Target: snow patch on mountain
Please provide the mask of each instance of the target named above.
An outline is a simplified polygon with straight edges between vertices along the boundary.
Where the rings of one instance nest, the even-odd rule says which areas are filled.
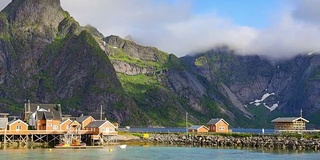
[[[275,110],[279,105],[279,101],[276,103],[270,106],[268,106],[265,102],[264,104],[264,100],[265,100],[269,97],[275,95],[275,93],[266,93],[260,98],[262,99],[257,99],[252,102],[248,103],[250,104],[254,104],[252,105],[258,106],[262,104],[268,109],[271,111]]]

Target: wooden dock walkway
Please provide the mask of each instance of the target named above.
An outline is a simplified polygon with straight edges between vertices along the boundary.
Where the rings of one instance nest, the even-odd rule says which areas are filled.
[[[108,144],[108,139],[118,134],[118,132],[117,131],[111,132],[106,132],[96,135],[93,131],[89,130],[68,131],[48,130],[0,130],[0,141],[1,147],[5,147],[9,144],[17,143],[17,144],[25,146],[26,145],[35,143],[50,144],[52,147],[56,145],[61,143],[65,136],[66,137],[75,137],[79,138],[82,142],[84,142],[88,144],[93,144],[96,142],[103,144],[104,139]],[[73,147],[77,147],[77,149],[79,149],[88,148],[89,146],[84,147],[80,146],[71,146]],[[107,140],[105,140],[106,137]]]
[[[87,135],[93,135],[93,131],[88,130],[70,131],[69,132],[67,131],[48,130],[16,130],[18,131],[10,130],[0,130],[0,135],[57,135],[70,134]],[[115,131],[115,132],[104,133],[103,135],[116,135],[119,133]]]

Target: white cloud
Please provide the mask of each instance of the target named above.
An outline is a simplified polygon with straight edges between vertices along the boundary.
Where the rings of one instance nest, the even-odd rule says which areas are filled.
[[[0,10],[1,10],[7,6],[11,1],[12,0],[1,0],[0,3]]]
[[[283,6],[282,12],[270,16],[276,19],[266,28],[262,29],[258,29],[247,26],[240,26],[232,22],[232,19],[223,18],[213,12],[205,14],[195,14],[192,10],[194,0],[185,1],[181,0],[144,1],[138,0],[61,0],[62,6],[65,10],[69,11],[71,15],[83,25],[90,24],[96,27],[106,36],[113,34],[123,37],[130,34],[137,42],[144,45],[155,46],[164,51],[181,56],[194,52],[207,49],[222,44],[226,44],[236,49],[242,54],[258,54],[266,55],[277,58],[289,57],[304,52],[320,49],[320,32],[319,28],[320,20],[320,1],[316,0],[287,0],[287,6]],[[10,0],[1,0],[0,4],[0,8],[5,6]]]
[[[319,19],[320,14],[320,10],[319,9],[320,5],[320,1],[318,0],[294,0],[296,7],[293,11],[292,14],[293,17],[297,19],[305,22],[319,24],[320,22],[320,17]]]
[[[320,39],[320,33],[319,26],[307,23],[304,23],[297,21],[292,17],[288,15],[283,15],[281,21],[277,24],[271,27],[264,30],[259,31],[257,37],[253,40],[251,44],[248,45],[247,52],[252,53],[267,55],[276,58],[283,58],[290,57],[297,54],[307,53],[306,52],[320,49],[319,47]]]
[[[218,15],[211,13],[204,15],[196,15],[192,13],[192,1],[177,1],[173,4],[169,1],[145,1],[142,3],[138,0],[123,0],[111,1],[95,0],[91,1],[83,0],[63,0],[62,5],[67,10],[83,25],[90,24],[97,27],[101,32],[107,36],[111,34],[115,34],[124,37],[129,34],[139,43],[144,45],[155,46],[164,51],[181,56],[200,50],[205,50],[220,44],[227,44],[240,49],[246,46],[256,34],[255,29],[244,26],[236,26],[229,21],[218,17]]]

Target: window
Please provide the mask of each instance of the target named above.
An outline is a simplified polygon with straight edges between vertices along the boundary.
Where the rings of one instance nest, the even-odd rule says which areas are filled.
[[[53,125],[50,123],[46,125],[51,126]]]
[[[20,126],[16,126],[17,131],[18,130],[21,130],[22,127]]]
[[[224,126],[220,126],[219,129],[220,130],[225,130],[225,127]]]
[[[57,130],[58,128],[58,126],[57,125],[53,125],[53,130]]]

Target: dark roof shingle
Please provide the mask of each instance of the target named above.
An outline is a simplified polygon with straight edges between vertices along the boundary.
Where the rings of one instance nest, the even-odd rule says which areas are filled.
[[[55,119],[55,118],[52,112],[44,112],[45,119]]]
[[[275,119],[270,122],[293,122],[301,119],[302,120],[306,122],[310,122],[309,121],[301,117],[279,117]]]
[[[49,112],[52,112],[53,116],[54,116],[55,120],[61,120],[62,118],[62,112],[60,104],[40,104],[32,103],[29,105],[30,104],[26,104],[25,109],[25,111],[29,111],[30,108],[30,112],[33,113],[40,109],[43,109]]]
[[[191,130],[196,130],[202,127],[206,128],[204,129],[208,129],[206,126],[202,125],[195,125],[193,126],[192,126],[188,129]]]
[[[208,125],[213,124],[215,125],[216,124],[221,120],[224,121],[228,126],[229,124],[222,118],[214,118],[216,119],[212,119],[207,123]]]
[[[81,123],[85,120],[91,116],[81,116],[77,118],[76,117],[76,121],[80,123]]]
[[[88,124],[85,128],[97,128],[101,126],[108,121],[102,120],[96,120],[98,121],[93,121]]]

